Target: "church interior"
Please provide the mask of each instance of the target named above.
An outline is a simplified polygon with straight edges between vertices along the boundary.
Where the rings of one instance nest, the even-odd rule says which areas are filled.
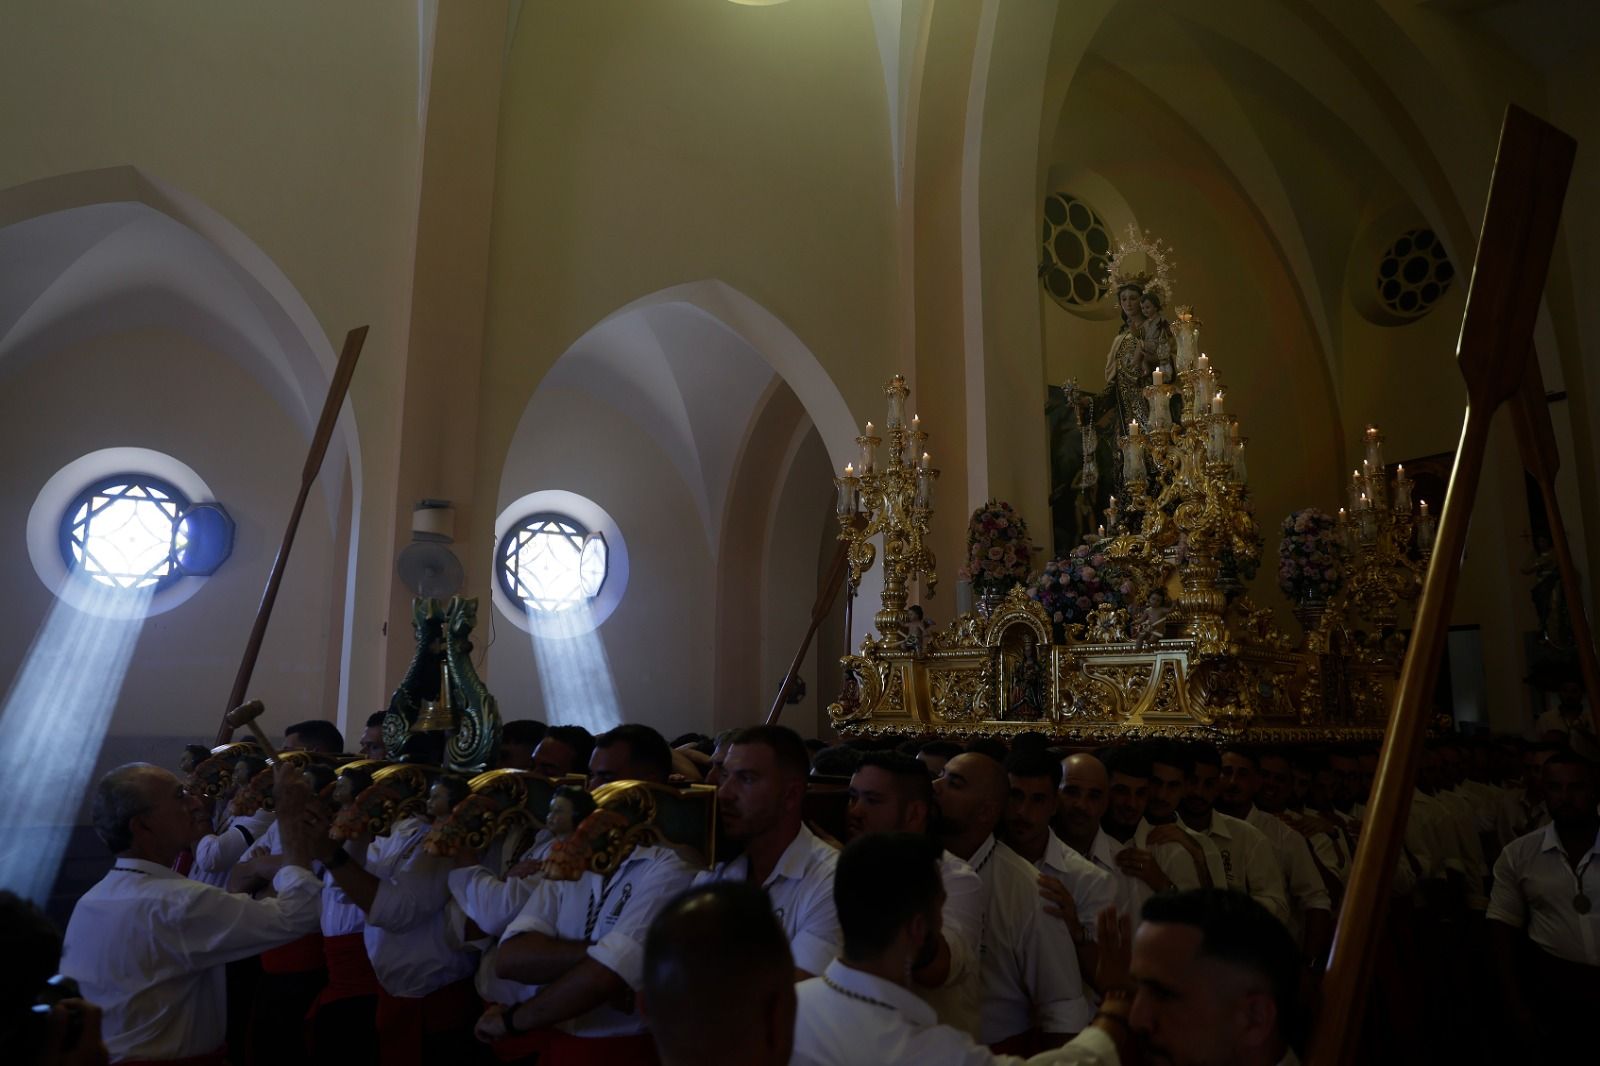
[[[1578,144],[1532,336],[1560,464],[1553,487],[1587,605],[1600,589],[1600,376],[1589,365],[1600,331],[1599,9],[1584,0],[639,0],[202,4],[25,0],[0,13],[0,487],[0,574],[12,605],[0,622],[0,754],[11,846],[27,840],[37,896],[60,923],[108,863],[89,826],[88,791],[104,771],[136,759],[171,767],[185,744],[212,744],[282,540],[348,331],[369,327],[305,503],[248,689],[268,729],[324,717],[353,739],[401,686],[416,653],[415,596],[477,598],[470,656],[501,717],[605,729],[639,721],[670,737],[760,724],[805,640],[781,724],[834,745],[845,656],[873,637],[885,567],[863,572],[848,621],[841,596],[811,625],[839,548],[838,482],[900,375],[938,475],[923,537],[941,583],[911,581],[910,600],[935,627],[975,608],[962,575],[971,512],[1004,500],[1032,531],[1036,569],[1104,520],[1101,500],[1075,528],[1058,418],[1065,383],[1101,391],[1121,309],[1104,271],[1128,233],[1167,249],[1166,317],[1190,308],[1250,444],[1249,495],[1265,561],[1244,586],[1265,621],[1298,639],[1297,604],[1275,581],[1281,521],[1302,508],[1341,509],[1370,425],[1440,511],[1468,397],[1456,357],[1503,118],[1514,105]],[[1506,410],[1492,424],[1434,700],[1459,731],[1533,737],[1558,688],[1538,683],[1549,623],[1548,526]],[[70,591],[96,507],[133,484],[212,508],[186,528],[194,564]]]

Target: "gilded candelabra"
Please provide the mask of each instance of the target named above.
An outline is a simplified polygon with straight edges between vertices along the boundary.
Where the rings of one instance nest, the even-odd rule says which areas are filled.
[[[902,641],[907,619],[908,583],[923,577],[931,596],[937,585],[934,554],[926,547],[934,481],[939,477],[924,446],[928,437],[916,415],[906,424],[905,413],[909,391],[902,376],[897,375],[886,385],[888,450],[881,469],[877,458],[883,439],[875,435],[871,421],[856,440],[860,450],[858,464],[847,464],[842,476],[834,479],[837,489],[836,514],[840,524],[839,539],[848,543],[849,579],[853,588],[875,559],[872,537],[883,536],[884,588],[875,623],[883,643],[897,647]]]
[[[1172,385],[1157,368],[1145,393],[1149,410],[1144,424],[1133,420],[1123,441],[1123,478],[1130,496],[1126,509],[1129,518],[1137,514],[1136,536],[1119,536],[1112,544],[1111,555],[1125,558],[1145,544],[1178,563],[1181,576],[1178,610],[1184,635],[1194,640],[1201,656],[1229,655],[1236,649],[1224,618],[1229,592],[1219,580],[1223,557],[1231,556],[1236,563],[1259,552],[1259,538],[1245,501],[1246,465],[1238,423],[1224,411],[1225,398],[1206,354],[1194,355],[1198,324],[1186,308],[1180,311],[1176,362],[1179,384]],[[1120,530],[1124,519],[1113,500],[1113,528]],[[1176,421],[1171,408],[1174,394],[1182,399]]]
[[[1345,579],[1338,607],[1351,609],[1354,616],[1369,621],[1383,637],[1392,632],[1397,622],[1398,602],[1416,598],[1433,544],[1435,520],[1424,500],[1414,514],[1413,483],[1400,464],[1391,482],[1387,477],[1383,460],[1384,437],[1376,426],[1368,425],[1364,434],[1365,453],[1361,469],[1352,471],[1346,507],[1339,509],[1338,524],[1345,557]],[[1412,557],[1411,545],[1415,544],[1420,561]]]

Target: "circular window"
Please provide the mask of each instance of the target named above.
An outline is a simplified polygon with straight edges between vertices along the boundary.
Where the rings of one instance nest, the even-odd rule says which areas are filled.
[[[1392,242],[1380,257],[1376,280],[1377,295],[1384,309],[1402,319],[1414,319],[1426,314],[1448,289],[1454,276],[1454,269],[1443,246],[1431,229],[1411,229]]]
[[[133,608],[143,617],[171,610],[196,593],[204,581],[179,579],[211,575],[231,555],[235,524],[204,481],[190,467],[163,453],[137,447],[115,447],[93,452],[66,465],[43,484],[27,516],[28,555],[40,579],[55,596],[88,613],[116,617]]]
[[[1107,271],[1112,245],[1108,230],[1100,216],[1087,203],[1071,194],[1057,192],[1047,196],[1044,204],[1043,243],[1040,271],[1041,283],[1054,300],[1068,308],[1080,308],[1097,303],[1107,292]]]
[[[586,604],[599,595],[607,577],[608,555],[604,534],[587,530],[571,517],[549,513],[530,516],[515,524],[500,540],[497,573],[504,592],[533,612],[557,613]]]
[[[184,516],[190,502],[170,483],[145,475],[130,474],[108,478],[79,493],[64,513],[61,524],[61,552],[68,569],[101,584],[123,589],[164,588],[183,574],[177,562],[188,545],[188,524]]]

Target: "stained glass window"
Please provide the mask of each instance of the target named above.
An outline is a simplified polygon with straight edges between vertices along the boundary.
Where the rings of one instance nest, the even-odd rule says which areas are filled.
[[[604,536],[587,531],[582,525],[565,515],[537,514],[518,522],[502,539],[498,554],[498,577],[506,593],[532,611],[556,613],[587,603],[598,594],[607,576],[608,560]]]
[[[126,475],[102,481],[81,493],[68,508],[62,519],[63,554],[69,568],[101,584],[127,589],[164,587],[182,575],[177,563],[188,544],[188,523],[183,516],[190,503],[171,485],[148,476]]]

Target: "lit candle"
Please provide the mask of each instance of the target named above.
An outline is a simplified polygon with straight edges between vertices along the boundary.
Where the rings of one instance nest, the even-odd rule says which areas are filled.
[[[1137,420],[1131,420],[1129,424],[1129,437],[1135,437],[1142,435],[1142,428]]]
[[[1362,492],[1359,498],[1358,506],[1358,510],[1365,511],[1370,507],[1370,500],[1366,493]]]
[[[915,434],[920,432],[920,417],[921,416],[914,414],[911,425],[912,432]]]
[[[1426,500],[1422,500],[1420,504],[1420,514],[1423,519],[1429,517],[1429,506]]]
[[[1197,363],[1197,368],[1202,371],[1206,371],[1210,369],[1210,363],[1208,355],[1202,353],[1199,357]]]
[[[1104,524],[1100,524],[1098,528],[1098,535],[1101,540],[1105,539],[1106,533],[1106,529]]]
[[[864,436],[871,437],[874,435],[874,424],[870,420],[866,423]]]
[[[1211,398],[1211,414],[1221,416],[1224,412],[1224,392],[1220,390]]]
[[[1233,418],[1230,422],[1230,437],[1235,440],[1239,439],[1239,421]]]
[[[1160,389],[1164,382],[1163,372],[1158,366],[1153,372],[1152,379],[1152,383],[1155,388]]]
[[[839,484],[836,505],[836,512],[841,515],[852,514],[854,509],[853,465],[847,464]]]
[[[854,476],[854,468],[853,464],[847,463],[844,471],[844,475],[846,478],[850,478]]]
[[[874,464],[875,444],[873,423],[869,421],[866,425],[864,434],[860,441],[861,450],[859,460],[859,468],[862,475],[871,474]]]
[[[930,468],[931,458],[930,453],[926,452],[922,453],[920,464],[920,468],[922,471],[926,471]]]

